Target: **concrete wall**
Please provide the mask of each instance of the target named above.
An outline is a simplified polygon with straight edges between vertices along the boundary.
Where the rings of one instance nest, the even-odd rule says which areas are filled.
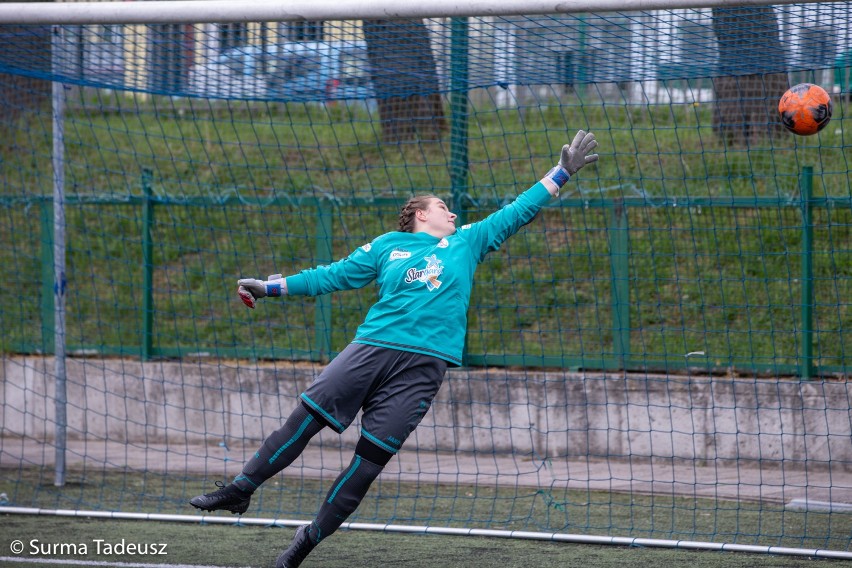
[[[650,376],[484,369],[480,370],[451,370],[429,414],[407,444],[425,450],[521,453],[540,457],[577,456],[699,460],[782,460],[786,463],[833,464],[852,469],[852,390],[847,382]],[[316,366],[283,362],[255,365],[244,361],[160,362],[142,363],[134,360],[68,359],[68,438],[143,443],[183,444],[260,440],[278,427],[296,403],[297,397],[322,368]],[[0,359],[0,434],[48,441],[54,436],[52,358],[8,357]],[[351,428],[339,443],[346,445],[357,439],[357,428]]]

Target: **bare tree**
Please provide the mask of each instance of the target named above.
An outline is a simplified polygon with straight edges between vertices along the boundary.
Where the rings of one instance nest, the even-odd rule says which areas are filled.
[[[0,72],[0,106],[3,110],[0,114],[3,118],[3,122],[14,120],[24,112],[28,110],[41,108],[49,104],[51,88],[49,81],[33,77],[38,74],[49,72],[51,68],[51,32],[48,26],[7,25],[0,25],[0,61],[7,70],[11,68],[13,72]],[[17,0],[0,0],[5,3]]]
[[[716,98],[713,121],[713,129],[726,143],[744,145],[763,136],[784,130],[777,113],[777,101],[788,87],[788,79],[785,71],[786,51],[780,40],[776,15],[773,6],[745,6],[713,9],[713,28],[719,47],[719,76],[713,81]],[[755,73],[754,68],[764,66],[769,73]]]
[[[430,43],[428,30],[422,20],[365,20],[362,25],[367,47],[373,84],[377,94],[383,141],[389,143],[417,139],[438,140],[447,129],[447,125],[440,93],[436,65]]]
[[[50,26],[41,26],[0,25],[0,65],[6,68],[8,72],[0,72],[0,129],[9,128],[21,115],[34,110],[49,108],[51,85],[49,81],[33,77],[39,74],[49,72],[51,68],[51,37]],[[0,2],[9,2],[14,0],[0,0]]]

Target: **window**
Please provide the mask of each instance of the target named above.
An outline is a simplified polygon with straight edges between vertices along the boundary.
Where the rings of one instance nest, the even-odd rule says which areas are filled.
[[[236,47],[248,45],[248,31],[246,23],[227,23],[225,24],[219,24],[219,47],[220,51],[224,51]]]
[[[92,78],[101,81],[114,82],[121,82],[124,71],[124,62],[122,25],[93,25],[81,28],[82,32],[80,36],[81,61],[84,75],[88,78]]]
[[[303,21],[299,22],[293,22],[290,26],[290,32],[289,36],[292,41],[304,42],[311,41],[322,41],[323,37],[324,25],[324,21]]]

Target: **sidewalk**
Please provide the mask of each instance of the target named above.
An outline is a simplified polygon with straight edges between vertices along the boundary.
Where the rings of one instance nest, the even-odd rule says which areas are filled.
[[[802,508],[805,500],[818,507],[831,502],[833,508],[852,511],[852,472],[837,465],[832,468],[822,463],[811,466],[774,461],[741,463],[675,463],[671,460],[652,461],[647,458],[608,460],[597,458],[576,457],[541,461],[515,455],[404,451],[386,467],[382,475],[383,480],[454,485],[498,485],[669,495],[729,500],[763,501]],[[117,442],[70,441],[67,446],[66,463],[68,468],[125,469],[203,476],[212,479],[228,479],[237,473],[245,459],[258,447],[256,442],[242,446],[151,444],[145,447]],[[302,475],[332,480],[350,462],[352,449],[313,444],[291,467],[300,469]],[[55,455],[54,446],[20,438],[0,438],[0,469],[44,465],[53,467]]]

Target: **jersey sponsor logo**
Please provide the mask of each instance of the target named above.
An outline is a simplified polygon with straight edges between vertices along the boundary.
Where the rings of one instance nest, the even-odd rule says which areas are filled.
[[[405,282],[409,284],[416,282],[420,282],[424,283],[430,292],[435,290],[440,287],[442,283],[438,278],[443,273],[443,262],[434,255],[424,258],[427,264],[424,269],[411,268],[406,273]]]
[[[389,260],[390,261],[398,260],[403,259],[410,258],[412,253],[409,251],[402,249],[395,249],[390,253]]]

